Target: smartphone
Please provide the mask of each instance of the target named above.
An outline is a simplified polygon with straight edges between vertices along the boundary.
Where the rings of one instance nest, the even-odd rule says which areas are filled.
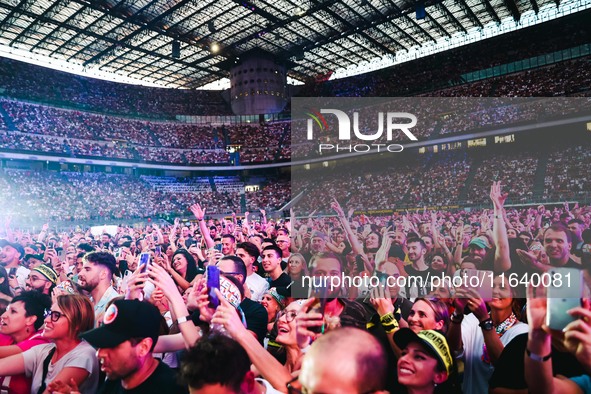
[[[160,257],[161,255],[162,249],[161,245],[157,245],[155,248],[155,256]]]
[[[489,301],[492,299],[493,283],[494,276],[492,271],[479,270],[473,269],[466,269],[465,271],[466,275],[467,287],[471,288],[477,291],[480,297],[485,301]]]
[[[357,255],[356,258],[356,269],[358,274],[361,274],[365,269],[365,265],[363,259],[361,255]]]
[[[320,286],[315,288],[314,292],[314,296],[318,301],[311,308],[310,312],[323,314],[323,318],[324,317],[327,300],[328,290],[328,286]],[[324,320],[321,326],[308,327],[309,330],[316,333],[324,333],[325,329],[325,323]]]
[[[15,267],[11,268],[10,268],[9,272],[9,276],[15,276],[17,272],[17,268]]]
[[[150,254],[145,252],[140,254],[140,262],[139,260],[140,272],[142,273],[146,272],[148,266],[150,261]]]
[[[50,241],[48,244],[48,249],[55,249],[55,243],[54,241]]]
[[[215,244],[214,247],[215,250],[219,252],[223,251],[222,250],[223,245],[221,244]]]
[[[218,267],[214,265],[208,265],[206,268],[207,285],[209,298],[209,306],[212,308],[216,308],[220,305],[220,301],[214,290],[215,289],[219,290],[220,286],[220,271]]]
[[[116,260],[119,260],[121,253],[121,249],[117,249],[114,254]]]
[[[242,220],[240,219],[237,220],[237,225],[238,227],[242,227]]]
[[[583,292],[584,285],[583,278],[583,271],[576,268],[555,267],[549,270],[550,278],[556,280],[551,280],[547,289],[547,304],[546,325],[553,330],[563,330],[568,324],[577,319],[566,312],[570,309],[581,306],[581,299]]]

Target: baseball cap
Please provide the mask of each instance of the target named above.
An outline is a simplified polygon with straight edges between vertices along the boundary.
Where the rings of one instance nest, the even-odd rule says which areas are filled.
[[[44,261],[44,255],[42,254],[26,254],[23,259],[24,260],[26,261],[31,258],[36,259],[42,261]]]
[[[17,251],[20,255],[19,258],[22,258],[25,254],[25,252],[23,246],[17,243],[12,243],[5,239],[0,239],[0,247],[3,248],[7,246],[9,246],[17,250]]]
[[[469,247],[473,245],[479,248],[483,249],[487,249],[491,248],[488,239],[482,236],[480,236],[473,238],[470,242]]]
[[[404,349],[410,343],[418,343],[424,345],[428,350],[441,364],[445,369],[448,374],[452,371],[453,361],[447,341],[444,335],[437,331],[433,330],[423,330],[417,333],[413,332],[410,328],[402,328],[394,333],[394,341],[400,349]]]
[[[152,338],[154,343],[156,343],[160,330],[161,316],[157,308],[153,305],[147,302],[136,300],[117,300],[110,305],[105,312],[103,320],[100,327],[93,329],[81,334],[80,337],[96,348],[112,348],[132,338]]]

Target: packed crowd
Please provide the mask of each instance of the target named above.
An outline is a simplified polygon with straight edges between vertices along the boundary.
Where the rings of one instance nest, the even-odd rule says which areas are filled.
[[[574,200],[586,201],[590,187],[586,169],[589,163],[589,144],[548,147],[540,150],[526,142],[513,147],[503,146],[504,150],[484,148],[473,150],[458,150],[426,154],[406,153],[389,159],[387,163],[371,159],[310,171],[300,168],[293,174],[291,184],[285,177],[256,179],[252,184],[261,185],[258,190],[245,192],[245,206],[241,201],[241,194],[249,182],[248,178],[230,177],[209,180],[209,177],[181,178],[155,176],[151,177],[100,173],[76,173],[4,169],[0,175],[0,197],[6,202],[0,210],[0,216],[14,212],[30,221],[37,217],[46,220],[67,220],[124,219],[186,215],[184,200],[198,194],[199,199],[214,209],[211,213],[223,214],[235,211],[263,209],[278,210],[303,191],[303,196],[296,202],[302,212],[330,212],[330,202],[324,196],[332,195],[356,210],[373,210],[430,206],[478,206],[486,203],[485,192],[492,181],[501,181],[514,191],[509,197],[510,205],[534,202]]]
[[[4,88],[3,96],[63,105],[83,110],[114,114],[135,115],[165,119],[174,119],[176,115],[232,115],[229,106],[222,97],[219,91],[190,90],[155,88],[118,83],[83,77],[1,57],[0,62],[0,85]]]
[[[488,191],[489,209],[477,210],[426,210],[375,216],[356,215],[334,197],[331,202],[332,216],[304,216],[273,220],[263,211],[217,220],[207,216],[214,206],[191,204],[192,220],[167,226],[130,227],[52,230],[48,223],[35,235],[4,222],[0,244],[0,303],[5,310],[0,319],[0,381],[15,393],[44,392],[52,393],[181,392],[271,393],[286,392],[496,393],[518,390],[540,393],[586,393],[591,383],[588,336],[591,314],[587,271],[591,269],[591,207],[568,204],[524,208],[506,207],[508,193],[500,182],[493,182]],[[575,301],[567,307],[555,303],[554,292],[566,289],[555,277],[559,273],[582,285],[571,287]],[[487,278],[480,287],[461,280],[472,277]],[[358,278],[361,282],[334,284],[343,278]],[[540,285],[542,277],[551,278],[547,285]]]
[[[0,100],[1,104],[13,127],[8,127],[3,118],[0,127],[0,147],[13,150],[45,152],[78,156],[104,157],[155,162],[191,164],[228,163],[230,156],[226,150],[227,145],[241,145],[240,163],[245,163],[274,161],[282,140],[289,137],[289,122],[282,122],[249,126],[234,125],[216,127],[205,125],[142,121],[50,107],[8,100]]]
[[[570,96],[581,94],[589,95],[589,88],[591,84],[590,57],[583,58],[566,61],[538,69],[534,69],[500,77],[496,77],[480,81],[447,88],[431,92],[428,96],[447,97],[460,97],[464,96],[477,97],[515,97]]]
[[[589,43],[590,28],[588,23],[589,11],[567,18],[568,23],[564,18],[499,36],[394,66],[387,69],[324,83],[310,83],[297,94],[302,97],[332,96],[343,97],[385,97],[408,96],[437,90],[466,82],[461,79],[462,74],[537,56]],[[537,94],[532,94],[531,89],[508,85],[497,93],[493,89],[479,88],[480,84],[457,88],[466,96],[484,97],[509,95],[512,90],[517,95],[531,96],[544,95],[554,95],[553,87],[561,92],[564,81],[557,86],[547,86],[524,78],[522,82],[535,85]],[[588,79],[588,67],[573,68],[572,72],[581,71]],[[552,94],[539,94],[538,91],[549,92]],[[452,95],[453,87],[449,94],[443,93],[444,96]],[[577,86],[590,86],[586,83]],[[565,94],[570,91],[565,87]],[[489,87],[488,82],[483,82]]]
[[[554,195],[561,199],[573,199],[585,195],[586,191],[591,190],[591,182],[586,171],[591,161],[591,152],[585,145],[581,146],[569,147],[552,152],[549,156],[545,180],[544,196]]]
[[[38,219],[57,221],[76,221],[106,219],[125,219],[178,216],[186,214],[186,200],[198,195],[201,201],[211,207],[210,213],[224,214],[245,209],[251,210],[260,209],[275,210],[286,204],[290,198],[289,184],[285,181],[274,183],[261,182],[262,189],[246,194],[246,207],[241,207],[240,195],[244,188],[244,181],[236,181],[234,189],[199,191],[189,186],[194,182],[194,178],[178,179],[174,187],[167,188],[157,187],[153,180],[122,174],[60,172],[3,169],[0,175],[0,200],[4,202],[0,208],[0,217],[18,217],[28,224]],[[268,194],[269,190],[277,194],[272,196]],[[203,178],[208,182],[208,177]]]

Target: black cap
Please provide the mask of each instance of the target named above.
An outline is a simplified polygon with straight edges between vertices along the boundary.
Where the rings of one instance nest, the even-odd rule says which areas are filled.
[[[161,316],[159,310],[153,305],[147,302],[136,300],[117,300],[110,305],[105,312],[102,324],[102,326],[86,332],[79,336],[95,348],[112,348],[132,338],[152,338],[155,344],[159,335],[160,329]]]
[[[25,252],[23,246],[17,243],[12,243],[5,239],[0,239],[0,247],[5,248],[3,247],[9,246],[17,250],[17,253],[18,251],[20,255],[19,258],[22,258],[25,254]]]

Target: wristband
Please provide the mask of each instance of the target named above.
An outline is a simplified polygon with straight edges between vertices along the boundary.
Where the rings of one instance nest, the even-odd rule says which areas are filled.
[[[383,324],[381,325],[386,325],[394,322],[395,320],[394,314],[391,312],[388,313],[380,317],[380,322]]]
[[[176,320],[177,325],[179,325],[188,321],[192,321],[190,315],[186,315],[188,316],[181,317]]]
[[[533,353],[528,349],[526,347],[526,353],[528,357],[537,362],[544,362],[548,361],[551,357],[552,354],[551,353],[546,356],[541,356],[537,354]]]
[[[399,328],[399,325],[392,312],[390,312],[380,318],[380,320],[382,327],[388,335],[389,334],[393,332]]]

